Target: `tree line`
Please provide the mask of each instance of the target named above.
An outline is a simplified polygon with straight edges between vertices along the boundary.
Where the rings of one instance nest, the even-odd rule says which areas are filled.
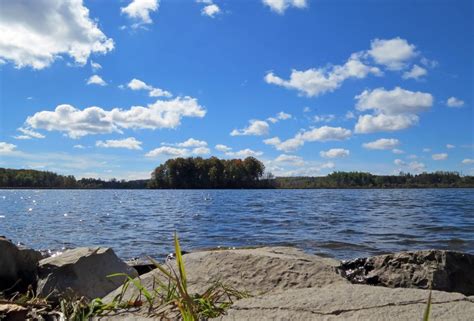
[[[148,187],[153,188],[175,188],[179,189],[194,188],[210,189],[215,188],[267,188],[272,187],[268,179],[263,179],[265,167],[262,162],[253,157],[248,157],[244,159],[219,159],[215,156],[208,159],[188,157],[190,158],[183,158],[169,159],[163,164],[157,167],[153,172]]]
[[[78,180],[72,175],[64,176],[53,172],[24,169],[12,169],[0,168],[0,188],[42,188],[127,189],[162,188],[182,189],[243,188],[312,189],[323,188],[403,188],[474,187],[474,176],[463,176],[456,172],[441,171],[430,173],[412,174],[403,172],[398,175],[376,175],[364,172],[334,172],[326,176],[316,177],[279,177],[275,178],[269,173],[265,174],[265,165],[254,157],[226,160],[213,157],[206,159],[198,158],[181,158],[171,159],[159,166],[152,172],[151,179],[147,180],[133,180],[129,181],[112,179],[106,180],[91,178],[83,178]]]

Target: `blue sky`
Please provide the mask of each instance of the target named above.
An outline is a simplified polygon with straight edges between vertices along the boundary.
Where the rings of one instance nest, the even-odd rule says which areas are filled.
[[[0,23],[0,167],[44,169],[84,177],[147,178],[152,169],[169,158],[188,156],[235,158],[254,156],[263,161],[269,171],[277,175],[324,175],[335,170],[355,170],[386,174],[442,170],[458,171],[464,174],[474,174],[473,61],[473,1],[461,1],[241,0],[191,0],[61,1],[57,0],[21,1],[1,1]]]

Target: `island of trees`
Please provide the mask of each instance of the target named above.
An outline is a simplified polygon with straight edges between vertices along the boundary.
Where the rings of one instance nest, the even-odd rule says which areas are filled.
[[[155,169],[148,180],[135,180],[129,181],[112,179],[108,181],[94,178],[84,178],[77,180],[73,175],[65,176],[51,172],[26,169],[12,169],[0,168],[0,188],[56,188],[79,189],[142,189],[146,188],[159,189],[210,189],[223,188],[227,189],[240,188],[314,189],[323,188],[443,188],[474,187],[474,176],[463,176],[456,172],[439,172],[415,174],[403,173],[396,175],[378,175],[362,172],[334,172],[326,176],[316,177],[274,177],[269,173],[265,174],[265,165],[254,157],[248,157],[244,159],[220,159],[213,157],[206,159],[200,157],[170,159]]]

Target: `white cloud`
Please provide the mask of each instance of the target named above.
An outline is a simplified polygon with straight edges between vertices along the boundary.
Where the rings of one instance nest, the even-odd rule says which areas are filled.
[[[201,10],[201,14],[213,18],[222,11],[220,9],[216,4],[210,4],[206,6]]]
[[[101,31],[95,21],[89,17],[89,11],[80,0],[71,0],[67,1],[57,0],[36,0],[34,1],[2,1],[0,13],[0,58],[12,62],[19,68],[29,66],[35,69],[42,69],[49,66],[60,57],[67,55],[71,57],[78,65],[85,65],[90,55],[94,53],[104,54],[114,48],[114,42]]]
[[[296,166],[303,166],[305,163],[302,157],[294,155],[280,154],[274,161],[274,162],[279,163],[290,164]]]
[[[189,152],[189,150],[182,148],[178,148],[167,146],[163,146],[152,150],[146,154],[144,155],[147,157],[151,157],[153,158],[161,156],[181,157],[185,157]]]
[[[411,154],[406,157],[408,159],[417,159],[418,157],[418,156],[414,154]]]
[[[431,149],[429,148],[423,148],[422,151],[425,152],[431,152]]]
[[[446,153],[441,153],[437,154],[433,154],[432,156],[432,159],[437,161],[440,160],[446,160],[448,158],[448,154]]]
[[[29,128],[20,127],[20,128],[16,129],[21,132],[24,135],[17,136],[14,138],[21,139],[29,139],[34,138],[41,139],[45,138],[45,136]]]
[[[418,79],[426,75],[427,74],[427,70],[415,64],[410,71],[405,71],[402,76],[403,79]]]
[[[85,146],[84,146],[80,144],[77,144],[73,146],[73,148],[78,149],[85,149]]]
[[[152,97],[164,97],[168,98],[173,96],[171,93],[165,90],[158,88],[156,88],[152,86],[147,84],[141,80],[134,78],[127,84],[128,88],[135,91],[140,90],[145,90],[149,92],[149,96]]]
[[[394,162],[395,165],[400,166],[405,166],[406,164],[407,163],[400,159],[395,159]]]
[[[123,148],[133,150],[141,150],[142,148],[141,146],[142,142],[133,137],[129,137],[125,139],[115,140],[110,140],[102,141],[100,140],[96,142],[96,146],[98,147],[111,148]]]
[[[416,48],[413,44],[409,44],[406,40],[398,37],[391,39],[374,39],[371,43],[371,49],[367,52],[374,60],[377,64],[383,65],[392,70],[398,70],[402,69],[406,67],[408,62],[417,55]]]
[[[474,164],[474,159],[469,159],[467,158],[463,160],[462,163],[463,164],[467,164],[465,165],[470,164]]]
[[[183,117],[194,117],[201,118],[205,116],[207,110],[200,106],[195,98],[187,97],[178,97],[174,99],[165,101],[159,100],[147,107],[139,106],[133,106],[127,110],[116,108],[109,111],[103,109],[99,107],[90,107],[80,110],[68,104],[58,105],[54,111],[42,111],[28,117],[26,121],[26,125],[34,129],[44,129],[48,131],[58,131],[66,133],[70,138],[77,138],[85,135],[118,132],[122,132],[122,129],[148,129],[175,128],[179,126]]]
[[[447,143],[446,148],[450,149],[454,149],[455,147],[455,145],[449,144],[448,145]]]
[[[307,6],[307,0],[262,0],[263,4],[269,7],[273,11],[279,14],[284,14],[285,11],[290,7],[294,7],[300,9],[306,8]]]
[[[433,97],[430,93],[414,92],[397,87],[392,90],[386,90],[383,88],[378,88],[371,91],[367,90],[364,91],[355,97],[358,101],[356,107],[359,111],[373,110],[379,113],[383,113],[389,115],[397,115],[403,113],[417,113],[428,110],[433,105]]]
[[[332,162],[325,162],[327,163],[318,164],[307,166],[304,167],[291,170],[287,170],[285,171],[280,169],[280,170],[274,172],[279,176],[312,176],[316,176],[320,174],[323,170],[331,169],[335,168],[335,164]]]
[[[228,152],[232,150],[233,149],[225,145],[221,144],[217,144],[216,146],[215,144],[215,149],[221,152]]]
[[[181,143],[178,143],[177,146],[182,147],[205,147],[207,146],[207,142],[205,141],[197,140],[193,138],[189,138],[189,139]]]
[[[345,119],[347,120],[356,118],[355,114],[353,114],[355,113],[351,111],[347,111],[345,115]]]
[[[272,123],[276,123],[281,120],[285,120],[293,118],[292,117],[292,115],[281,111],[275,117],[271,117],[267,118],[267,121],[270,121]]]
[[[413,161],[408,164],[408,166],[412,171],[417,172],[421,172],[425,170],[425,164],[417,161]]]
[[[17,146],[13,144],[11,144],[4,142],[0,142],[0,154],[9,154],[15,151]]]
[[[304,107],[303,111],[304,113],[308,113],[312,111],[311,110],[309,107]]]
[[[137,27],[143,24],[150,24],[153,22],[149,14],[158,10],[159,6],[159,0],[131,0],[133,1],[126,6],[121,8],[121,12],[129,17],[138,21],[139,22],[133,26]]]
[[[326,158],[336,158],[349,156],[350,152],[349,150],[340,148],[333,148],[335,149],[330,149],[326,151],[322,151],[320,152],[320,156]]]
[[[99,63],[97,63],[91,60],[90,63],[92,70],[93,71],[95,72],[103,68],[102,67]]]
[[[251,149],[247,148],[245,149],[234,152],[230,151],[225,153],[226,156],[233,157],[242,158],[251,157],[249,156],[257,157],[263,155],[263,152],[259,151],[255,151]]]
[[[315,122],[325,122],[327,123],[332,121],[335,120],[336,116],[332,114],[327,114],[329,115],[315,115],[313,119],[314,119]]]
[[[289,152],[294,151],[303,146],[305,142],[309,142],[320,141],[322,142],[336,140],[343,140],[348,138],[352,135],[351,131],[340,127],[336,127],[322,126],[322,127],[309,130],[298,133],[294,137],[284,141],[281,141],[280,138],[276,137],[264,140],[265,144],[274,146],[278,150]]]
[[[269,130],[269,125],[266,121],[258,120],[250,120],[250,125],[247,127],[240,130],[234,129],[230,134],[231,136],[235,136],[250,135],[259,136],[268,134]]]
[[[417,115],[411,114],[391,115],[380,114],[376,115],[363,115],[359,116],[358,120],[355,126],[355,133],[369,133],[387,131],[395,131],[404,129],[412,126],[418,123],[419,118]]]
[[[457,108],[461,107],[465,104],[464,101],[455,97],[451,97],[447,99],[446,105],[449,107],[453,108]]]
[[[107,85],[107,84],[101,77],[97,75],[93,75],[87,80],[87,84],[89,85],[93,84],[103,86]]]
[[[402,154],[406,153],[402,150],[395,148],[396,149],[392,149],[392,153],[397,154]]]
[[[192,152],[193,154],[198,155],[205,155],[210,153],[210,149],[207,147],[197,147],[192,150]]]
[[[364,143],[362,146],[367,149],[376,150],[387,150],[392,149],[398,146],[400,143],[398,139],[390,139],[382,138],[375,141],[367,143]]]
[[[267,73],[264,79],[268,84],[272,84],[284,87],[288,89],[294,89],[300,92],[300,94],[304,94],[310,97],[318,96],[327,92],[331,92],[339,88],[346,79],[353,78],[361,79],[366,77],[370,74],[380,75],[380,71],[378,68],[369,66],[360,61],[360,54],[352,54],[351,56],[344,65],[336,65],[329,68],[314,68],[304,71],[292,70],[289,80],[285,80],[277,76],[272,72]]]

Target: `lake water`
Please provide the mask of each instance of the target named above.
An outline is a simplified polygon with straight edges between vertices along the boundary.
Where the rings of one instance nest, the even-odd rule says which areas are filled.
[[[184,250],[217,247],[232,247],[262,245],[290,245],[302,248],[308,252],[343,259],[396,251],[433,248],[457,250],[474,253],[474,189],[392,189],[388,190],[0,190],[0,233],[19,243],[38,249],[58,250],[80,246],[102,245],[111,247],[124,259],[149,255],[159,258],[172,250],[173,231],[177,230]]]

